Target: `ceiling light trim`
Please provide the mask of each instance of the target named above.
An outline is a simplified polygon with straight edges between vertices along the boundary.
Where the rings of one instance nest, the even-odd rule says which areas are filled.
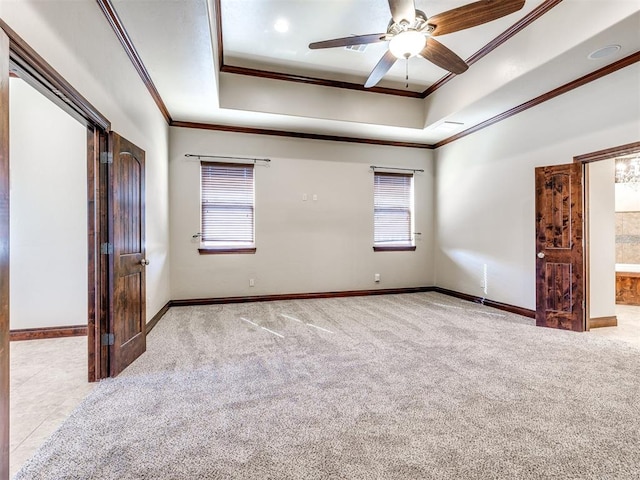
[[[621,50],[621,45],[616,44],[612,44],[599,48],[591,53],[586,57],[590,60],[600,60],[608,57],[615,54]]]

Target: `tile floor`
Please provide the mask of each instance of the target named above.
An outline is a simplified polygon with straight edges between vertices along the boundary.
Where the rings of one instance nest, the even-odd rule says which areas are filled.
[[[66,418],[96,385],[87,382],[87,337],[71,337],[67,338],[10,342],[11,365],[10,380],[10,473],[13,477],[20,467]]]
[[[11,342],[11,423],[10,468],[11,476],[15,475],[21,466],[91,391],[95,385],[87,382],[87,352],[86,337],[73,337],[60,339]],[[631,342],[640,346],[640,307],[619,305],[616,312],[618,316],[618,326],[595,329],[588,334],[603,336]]]
[[[634,344],[640,347],[640,306],[620,305],[616,305],[616,315],[618,319],[618,325],[615,327],[604,327],[590,330],[590,334],[616,339],[623,340]]]

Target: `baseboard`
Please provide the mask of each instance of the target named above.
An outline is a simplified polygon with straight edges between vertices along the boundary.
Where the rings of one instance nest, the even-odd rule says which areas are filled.
[[[476,303],[480,303],[501,310],[531,318],[535,318],[535,311],[495,301],[489,300],[474,296],[438,287],[428,286],[430,287],[415,287],[366,290],[357,290],[326,292],[281,294],[249,296],[219,297],[170,300],[147,325],[147,333],[154,327],[170,307],[196,306],[207,305],[235,303],[260,302],[283,300],[317,299],[362,296],[397,294],[428,292],[436,292]]]
[[[327,292],[305,293],[283,294],[231,297],[224,297],[172,300],[169,306],[193,306],[232,303],[259,302],[282,300],[316,299],[345,297],[379,295],[413,293],[434,291],[434,287],[412,287],[408,288],[398,288],[367,290],[358,290]]]
[[[535,318],[535,311],[490,300],[482,300],[482,298],[438,287],[417,287],[364,290],[306,293],[283,294],[233,297],[224,297],[172,300],[167,302],[146,325],[146,334],[148,334],[172,306],[193,306],[232,303],[261,302],[283,300],[316,299],[363,296],[430,292],[432,291],[451,296],[476,303],[481,303],[494,308],[528,317]],[[87,336],[87,325],[79,325],[75,326],[53,327],[10,330],[10,340],[15,341],[82,336]],[[590,320],[590,328],[594,328],[617,325],[617,317],[604,317]]]
[[[589,319],[589,329],[598,328],[608,327],[612,327],[617,326],[617,316],[609,316],[605,317],[601,317],[593,318]]]
[[[156,326],[159,321],[166,313],[173,304],[173,301],[168,301],[160,310],[146,325],[146,335]]]
[[[20,329],[10,330],[10,341],[17,341],[41,339],[47,339],[80,336],[87,336],[87,325],[77,325],[75,326],[49,327],[41,328]]]
[[[481,303],[484,305],[501,310],[531,318],[535,318],[536,314],[535,310],[532,310],[503,303],[487,299],[446,289],[439,287],[434,287],[433,291],[461,299],[476,303]]]

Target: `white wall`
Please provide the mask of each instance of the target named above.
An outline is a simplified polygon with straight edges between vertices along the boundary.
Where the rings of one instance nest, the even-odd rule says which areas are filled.
[[[615,263],[616,255],[615,234],[615,209],[616,195],[614,177],[615,179],[615,159],[609,159],[588,164],[588,184],[589,246],[589,276],[590,290],[590,318],[597,318],[615,316]]]
[[[168,191],[168,126],[128,58],[95,0],[81,0],[59,2],[17,0],[0,2],[0,17],[65,78],[75,88],[104,115],[112,122],[111,128],[146,151],[146,225],[147,257],[151,263],[147,269],[147,318],[149,319],[163,307],[170,298]]]
[[[10,303],[11,307],[10,328],[15,329],[87,324],[87,235],[86,128],[20,79],[10,79],[10,176],[11,180],[10,199]]]
[[[421,149],[388,147],[175,128],[171,128],[170,140],[172,297],[176,299],[310,292],[429,286],[433,284],[433,190],[432,151]],[[200,182],[199,161],[183,157],[186,153],[271,158],[270,166],[255,166],[256,214],[256,253],[252,255],[198,255],[198,241],[191,237],[200,230]],[[373,252],[373,175],[368,165],[376,165],[423,169],[415,178],[416,230],[423,234],[415,252]],[[374,273],[381,273],[381,283],[374,283]],[[255,278],[255,287],[249,287],[249,278]],[[309,201],[302,201],[302,193],[308,193]]]
[[[470,294],[482,296],[482,264],[488,265],[488,299],[535,310],[534,168],[538,166],[571,163],[574,156],[638,141],[640,130],[640,66],[636,64],[528,110],[436,150],[436,222],[437,226],[436,257],[437,285]]]

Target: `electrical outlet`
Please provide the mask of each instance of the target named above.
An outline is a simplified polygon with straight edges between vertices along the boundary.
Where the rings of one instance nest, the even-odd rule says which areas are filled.
[[[249,285],[250,287],[254,287],[255,285],[255,281],[252,277],[250,280],[249,278]]]
[[[303,201],[307,201],[308,199],[308,195],[307,193],[303,193],[302,198]]]
[[[376,282],[380,282],[380,275],[381,274],[377,273],[375,274],[374,275],[374,281]]]

